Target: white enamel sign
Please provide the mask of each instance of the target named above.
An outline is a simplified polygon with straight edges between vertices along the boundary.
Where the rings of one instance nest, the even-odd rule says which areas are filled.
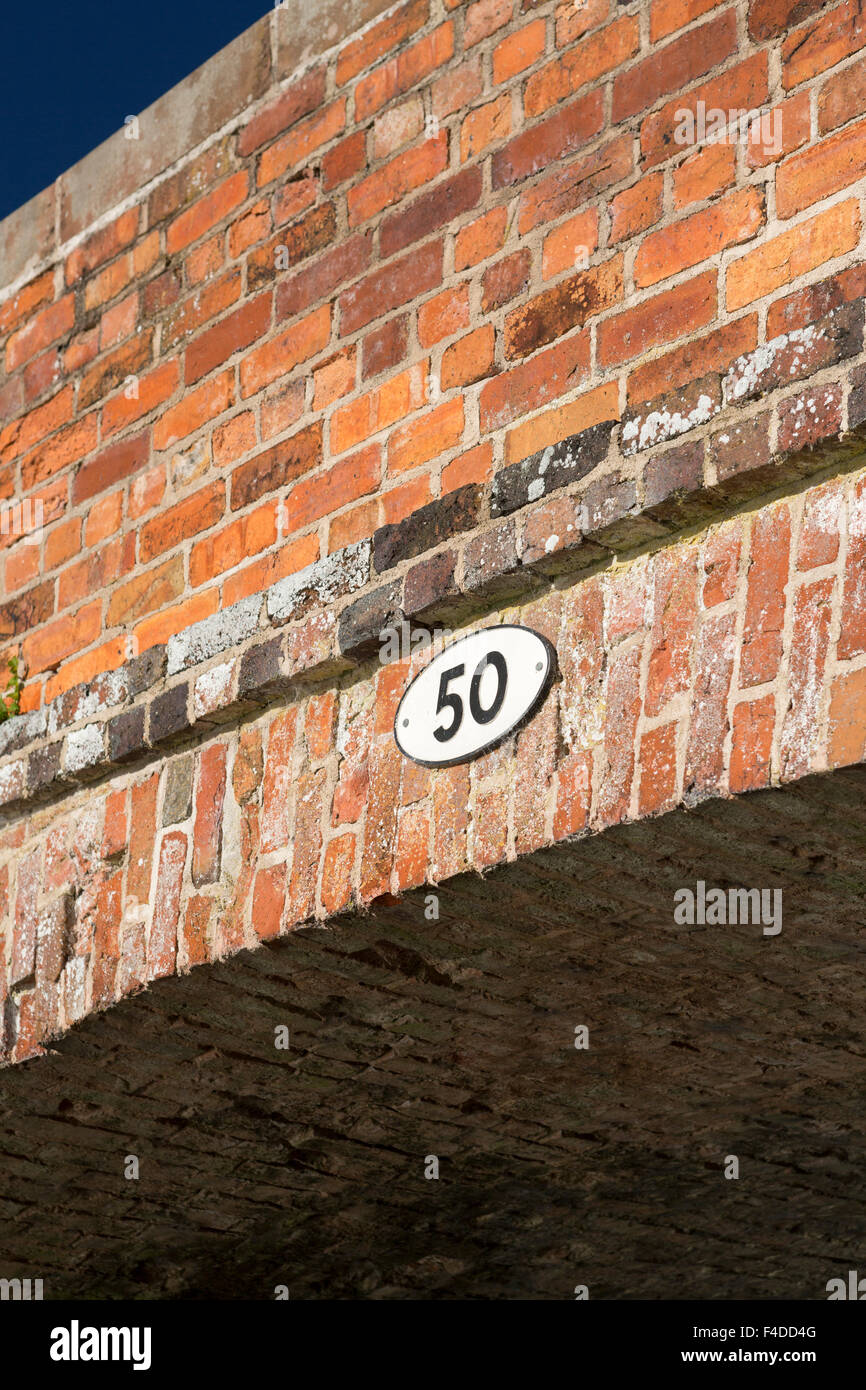
[[[529,628],[502,624],[458,639],[437,655],[412,681],[401,699],[395,718],[395,737],[402,754],[425,766],[445,766],[468,761],[499,743],[534,712],[546,692],[555,669],[555,652],[549,641]]]

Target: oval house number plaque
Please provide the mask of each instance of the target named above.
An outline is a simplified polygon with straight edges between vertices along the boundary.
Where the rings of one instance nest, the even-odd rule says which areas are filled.
[[[471,760],[503,740],[534,713],[547,691],[555,669],[555,650],[545,638],[531,629],[513,625],[500,625],[459,638],[436,656],[411,682],[401,699],[395,718],[395,739],[402,753],[417,763],[432,767],[447,766]]]

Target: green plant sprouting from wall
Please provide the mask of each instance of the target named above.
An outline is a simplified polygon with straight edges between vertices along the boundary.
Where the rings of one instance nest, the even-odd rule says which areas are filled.
[[[0,723],[20,714],[20,702],[23,683],[19,671],[19,657],[11,656],[8,660],[9,680],[0,700]]]

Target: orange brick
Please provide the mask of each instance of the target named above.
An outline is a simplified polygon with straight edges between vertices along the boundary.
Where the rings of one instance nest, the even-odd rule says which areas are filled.
[[[222,413],[231,404],[234,384],[234,372],[230,370],[204,383],[193,391],[187,392],[179,403],[165,412],[154,425],[154,447],[158,450],[165,449],[194,432],[207,422]]]
[[[634,265],[635,286],[646,288],[709,259],[716,257],[727,247],[753,238],[765,222],[763,199],[754,187],[739,190],[719,200],[709,207],[647,236],[641,244]]]
[[[194,545],[190,553],[189,566],[189,584],[195,588],[240,565],[247,559],[275,544],[278,532],[277,522],[278,502],[268,502],[241,517]]]
[[[458,397],[430,411],[418,419],[397,428],[390,437],[388,449],[388,476],[393,476],[425,463],[456,446],[462,437],[464,426],[463,397]]]
[[[209,528],[221,518],[225,509],[225,487],[223,481],[217,481],[193,494],[148,523],[142,528],[140,540],[140,552],[142,561],[146,563],[189,537]]]
[[[852,199],[820,214],[762,245],[730,265],[727,271],[727,308],[733,310],[762,297],[783,285],[787,285],[821,264],[848,252],[858,243],[860,235],[860,215],[857,201]]]
[[[640,45],[638,16],[624,16],[604,29],[593,34],[533,75],[527,82],[524,98],[524,111],[529,118],[539,115],[567,97],[584,85],[615,69],[638,51]]]
[[[396,524],[403,520],[428,502],[431,497],[429,474],[425,474],[382,492],[379,502],[382,524]]]
[[[598,247],[598,212],[593,209],[569,219],[548,234],[544,241],[542,257],[542,275],[545,280],[585,263]]]
[[[368,494],[376,491],[381,477],[381,446],[373,445],[361,450],[327,469],[297,483],[291,490],[285,503],[286,531],[291,534],[332,513]]]
[[[780,218],[792,217],[808,206],[843,188],[859,181],[866,163],[866,121],[859,121],[798,154],[792,155],[779,166],[776,175],[777,211]]]
[[[296,172],[313,152],[330,142],[345,129],[346,109],[345,99],[339,99],[301,123],[264,151],[259,158],[257,172],[257,184],[260,188],[289,171]]]
[[[135,383],[136,393],[127,395],[128,386],[106,402],[102,409],[102,434],[104,438],[136,420],[140,419],[161,405],[173,395],[180,385],[180,369],[178,360],[174,359],[161,364],[137,379]]]
[[[493,82],[497,84],[507,81],[531,66],[541,57],[545,49],[546,21],[540,17],[503,39],[493,50],[492,59]]]
[[[719,142],[698,150],[674,170],[673,180],[674,205],[678,209],[716,196],[736,181],[736,153],[734,144]]]
[[[427,362],[416,365],[386,382],[382,386],[335,412],[331,422],[331,453],[339,454],[418,409],[427,400]]]
[[[513,0],[476,0],[476,3],[470,4],[466,12],[464,34],[464,46],[468,48],[488,37],[511,20],[513,11]]]
[[[144,652],[152,646],[166,643],[173,636],[216,612],[219,605],[218,591],[214,588],[193,596],[182,603],[146,618],[135,627],[133,635],[137,651]]]
[[[314,370],[313,375],[314,388],[313,397],[313,410],[324,409],[336,400],[349,393],[355,388],[357,375],[356,348],[352,347],[336,355]]]
[[[506,445],[506,459],[511,462],[526,458],[547,447],[604,421],[619,419],[618,384],[614,381],[595,388],[571,403],[543,413],[519,425],[509,432]]]
[[[359,225],[386,207],[398,201],[408,193],[428,182],[446,167],[448,154],[448,132],[442,133],[398,155],[383,167],[374,171],[348,192],[349,226]]]
[[[330,337],[331,319],[331,307],[327,304],[291,326],[282,334],[249,353],[240,364],[241,395],[245,398],[259,391],[276,379],[292,371],[294,367],[312,357],[326,346]]]
[[[418,333],[419,341],[423,347],[429,347],[444,338],[452,335],[469,324],[469,297],[468,286],[462,285],[455,289],[444,291],[421,306],[418,311]]]
[[[481,380],[494,372],[495,331],[492,325],[484,325],[473,332],[463,337],[446,349],[443,355],[440,372],[440,382],[443,393],[459,386],[465,386]]]
[[[488,442],[471,449],[455,458],[443,468],[441,476],[441,490],[443,494],[469,484],[487,482],[492,475],[492,445]]]
[[[464,119],[461,129],[461,161],[464,162],[481,153],[492,144],[507,137],[511,132],[511,100],[509,95],[504,95],[477,108]]]
[[[713,269],[704,273],[674,288],[608,318],[597,326],[598,361],[607,366],[626,360],[634,360],[649,349],[696,331],[712,320],[716,313],[716,273]]]
[[[169,224],[166,234],[166,246],[169,254],[173,254],[196,241],[218,223],[222,221],[245,200],[248,190],[248,176],[246,171],[239,171],[223,181],[215,188],[183,212]]]
[[[456,235],[454,258],[455,271],[459,271],[475,264],[497,253],[504,245],[508,216],[506,207],[498,207],[478,218],[460,230]]]

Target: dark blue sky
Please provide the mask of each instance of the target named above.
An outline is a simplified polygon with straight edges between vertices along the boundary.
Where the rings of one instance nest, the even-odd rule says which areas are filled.
[[[125,116],[139,112],[270,10],[267,0],[5,0],[0,26],[4,60],[0,99],[3,139],[0,143],[0,219],[52,182],[54,178],[122,126]]]

